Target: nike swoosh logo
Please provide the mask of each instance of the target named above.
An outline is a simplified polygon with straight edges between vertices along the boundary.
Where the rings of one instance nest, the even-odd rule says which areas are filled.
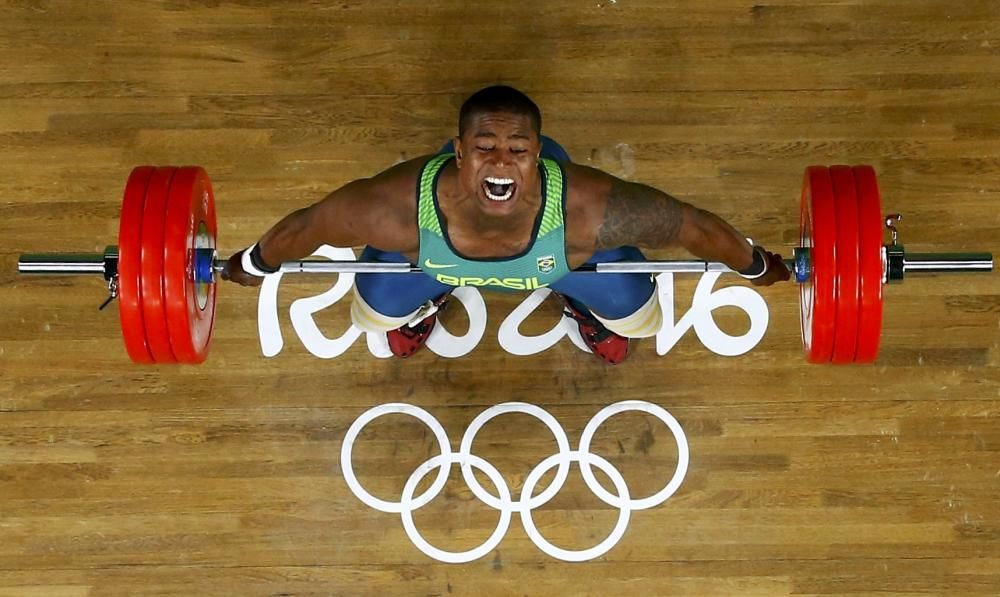
[[[425,259],[424,266],[430,269],[441,269],[457,267],[458,264],[436,264],[430,261],[429,257],[428,259]]]

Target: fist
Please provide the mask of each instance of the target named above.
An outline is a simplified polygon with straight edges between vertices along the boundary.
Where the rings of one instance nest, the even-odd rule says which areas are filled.
[[[221,273],[222,280],[232,281],[243,286],[256,287],[261,285],[263,281],[262,277],[252,275],[245,272],[242,267],[241,260],[244,251],[240,251],[229,258]]]
[[[790,279],[791,273],[786,266],[780,254],[775,254],[765,250],[761,249],[767,261],[767,270],[765,274],[751,281],[754,286],[769,286],[781,281],[786,281]]]

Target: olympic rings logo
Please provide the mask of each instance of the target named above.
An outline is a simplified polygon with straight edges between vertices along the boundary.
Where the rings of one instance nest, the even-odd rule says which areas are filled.
[[[540,550],[557,559],[576,562],[591,560],[608,552],[624,535],[633,511],[655,507],[670,498],[683,482],[689,464],[689,451],[686,437],[679,423],[665,409],[645,401],[630,400],[616,403],[602,409],[586,424],[577,450],[571,450],[566,432],[553,416],[538,406],[519,402],[510,402],[491,407],[475,418],[463,435],[458,452],[454,452],[443,426],[426,410],[404,403],[393,403],[376,406],[362,414],[348,429],[341,449],[341,466],[344,478],[354,495],[368,506],[383,512],[400,514],[405,532],[416,547],[431,558],[448,563],[466,563],[482,557],[494,549],[505,536],[514,513],[519,513],[526,534]],[[377,498],[362,487],[353,471],[352,456],[354,443],[363,428],[377,418],[389,414],[403,414],[417,418],[429,427],[436,439],[441,453],[420,464],[405,482],[400,501],[388,501]],[[629,411],[638,411],[654,416],[667,425],[675,439],[678,457],[676,472],[662,489],[648,497],[633,500],[622,473],[605,459],[590,452],[591,441],[598,427],[612,416]],[[499,523],[490,537],[478,547],[462,552],[445,551],[434,546],[424,539],[414,524],[413,512],[429,503],[441,492],[448,479],[452,464],[458,464],[465,482],[477,498],[500,513]],[[601,501],[619,510],[618,520],[608,537],[590,549],[568,550],[557,547],[544,538],[533,522],[532,511],[550,501],[562,488],[573,462],[578,463],[586,485]],[[559,450],[535,466],[526,478],[518,500],[513,498],[504,478],[491,463],[472,453],[472,445],[479,430],[491,419],[506,413],[521,413],[535,417],[551,430]],[[611,480],[617,495],[604,490],[594,475],[593,467],[600,469]],[[556,471],[552,484],[532,498],[541,477],[554,467]],[[472,470],[479,469],[496,488],[496,496],[480,484]],[[430,486],[421,495],[413,495],[421,481],[436,470],[437,474]]]

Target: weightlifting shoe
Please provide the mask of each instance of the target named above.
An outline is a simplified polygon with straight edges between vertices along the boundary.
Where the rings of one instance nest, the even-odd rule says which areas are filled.
[[[393,355],[399,358],[408,358],[417,352],[425,343],[436,324],[438,312],[446,306],[449,292],[433,301],[428,301],[415,315],[413,319],[416,323],[409,323],[399,328],[387,332],[388,345]]]
[[[630,351],[630,339],[619,335],[608,329],[590,313],[584,314],[574,308],[568,299],[560,295],[564,304],[564,314],[577,322],[580,333],[585,343],[596,357],[611,365],[619,364],[626,359]]]

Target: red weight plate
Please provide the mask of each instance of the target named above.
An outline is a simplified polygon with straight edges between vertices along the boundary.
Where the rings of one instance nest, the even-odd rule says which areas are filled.
[[[164,240],[166,205],[169,188],[176,169],[172,167],[156,168],[148,186],[142,222],[142,242],[141,275],[143,316],[148,344],[154,363],[172,363],[176,362],[170,343],[166,317],[163,289],[164,267]]]
[[[859,254],[858,205],[856,187],[853,171],[849,166],[831,166],[830,171],[834,194],[834,203],[836,211],[837,238],[835,247],[837,267],[836,276],[836,325],[831,362],[841,364],[854,362],[858,336],[859,290]]]
[[[835,283],[836,269],[836,214],[833,189],[829,169],[821,166],[812,166],[806,169],[801,198],[800,223],[800,246],[811,248],[811,260],[812,274],[810,280],[800,285],[800,307],[802,336],[808,359],[812,363],[829,363],[832,354],[836,324],[836,288]]]
[[[118,296],[120,323],[127,352],[132,361],[138,363],[153,363],[153,358],[149,350],[143,319],[141,285],[141,227],[147,186],[155,168],[147,166],[133,168],[125,187],[120,217],[118,241]]]
[[[215,284],[196,282],[194,262],[195,248],[214,248],[217,231],[214,199],[209,178],[201,167],[184,167],[178,169],[171,183],[166,210],[164,257],[164,295],[170,341],[174,353],[179,363],[201,363],[206,359],[214,321],[215,305]]]
[[[858,344],[854,362],[863,363],[873,363],[878,354],[882,327],[883,293],[883,225],[880,194],[875,171],[871,166],[862,165],[853,167],[857,188],[859,211],[859,228],[860,296]]]

